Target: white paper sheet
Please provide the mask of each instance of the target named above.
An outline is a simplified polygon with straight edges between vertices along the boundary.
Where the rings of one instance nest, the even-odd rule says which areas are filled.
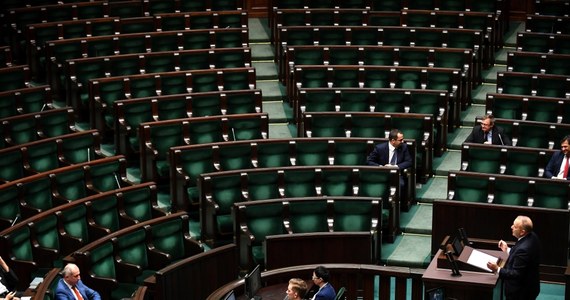
[[[497,263],[498,259],[498,258],[478,250],[474,249],[473,248],[472,252],[467,261],[467,263],[473,266],[480,268],[489,272],[493,271],[487,267],[487,262],[492,262]]]

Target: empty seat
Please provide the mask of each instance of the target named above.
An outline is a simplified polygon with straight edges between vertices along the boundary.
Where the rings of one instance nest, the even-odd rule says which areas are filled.
[[[198,144],[225,141],[268,138],[268,119],[266,113],[255,113],[253,114],[241,114],[222,116],[199,117],[142,123],[139,129],[141,168],[143,181],[158,181],[167,179],[170,175],[170,165],[168,159],[168,153],[170,147],[192,144]]]
[[[4,118],[17,115],[38,112],[49,109],[53,109],[52,101],[53,99],[51,89],[48,85],[39,85],[41,86],[29,87],[2,92],[0,92],[0,118]]]

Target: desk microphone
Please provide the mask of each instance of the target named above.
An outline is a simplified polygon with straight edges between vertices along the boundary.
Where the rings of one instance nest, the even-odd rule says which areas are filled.
[[[10,226],[11,227],[15,225],[17,221],[20,217],[20,214],[17,214],[15,218],[12,222]]]
[[[498,136],[501,142],[501,145],[504,145],[504,142],[503,141],[500,133],[498,133]]]

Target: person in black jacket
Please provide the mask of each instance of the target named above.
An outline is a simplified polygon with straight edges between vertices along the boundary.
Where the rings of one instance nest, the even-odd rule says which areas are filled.
[[[510,253],[504,268],[499,267],[496,263],[488,262],[487,267],[499,275],[499,278],[503,280],[504,292],[506,300],[527,300],[536,299],[540,292],[539,268],[540,258],[540,242],[538,237],[533,231],[533,224],[531,219],[526,216],[518,216],[514,221],[511,227],[512,233],[517,240],[513,247],[509,248],[506,242],[502,240],[498,242],[498,246],[502,251]]]
[[[4,299],[19,299],[15,295],[15,290],[19,282],[18,278],[14,271],[8,266],[0,255],[0,297]]]
[[[482,119],[479,125],[474,126],[472,131],[465,141],[467,143],[474,143],[489,144],[511,146],[512,142],[501,127],[495,126],[495,120],[493,115],[487,113]]]

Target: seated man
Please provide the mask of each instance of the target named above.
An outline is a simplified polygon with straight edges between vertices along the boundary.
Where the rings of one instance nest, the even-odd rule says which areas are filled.
[[[15,290],[18,284],[19,280],[17,276],[14,271],[10,268],[4,260],[0,256],[0,299],[19,299],[16,295]]]
[[[55,298],[57,300],[101,300],[100,294],[88,287],[82,283],[80,276],[80,272],[78,266],[70,263],[65,266],[63,270],[63,278],[59,281],[56,289]]]
[[[561,150],[554,153],[549,162],[545,168],[544,177],[547,178],[565,180],[569,180],[570,178],[569,174],[570,154],[570,135],[566,135],[561,141]]]
[[[392,129],[389,134],[389,141],[385,143],[382,143],[375,146],[373,151],[367,156],[367,164],[375,166],[397,166],[402,171],[413,166],[413,161],[408,149],[407,145],[404,141],[404,135],[399,129]],[[401,171],[400,182],[401,192],[406,191],[405,187],[406,183]]]
[[[474,143],[489,144],[511,146],[512,142],[507,135],[506,136],[502,127],[495,126],[495,120],[493,115],[487,113],[482,119],[479,125],[474,126],[472,131],[465,141],[467,143]]]

